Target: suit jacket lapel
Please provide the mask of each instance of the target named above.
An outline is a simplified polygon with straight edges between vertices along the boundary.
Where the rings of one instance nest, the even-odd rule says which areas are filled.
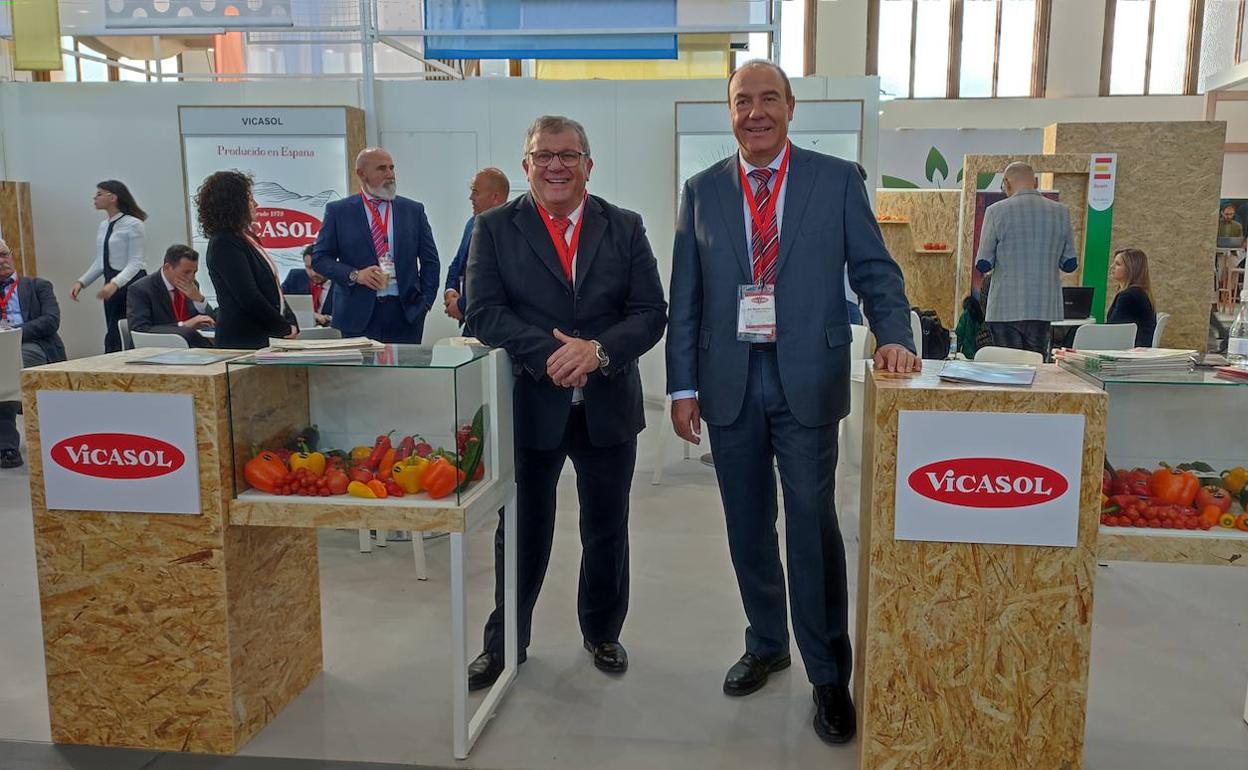
[[[38,315],[39,308],[35,307],[37,299],[33,281],[30,279],[19,275],[17,279],[17,289],[16,293],[18,297],[19,309],[23,319],[23,323],[25,323]]]
[[[780,236],[780,248],[775,271],[778,276],[796,240],[800,225],[810,197],[813,184],[813,173],[809,164],[809,154],[793,146],[789,166]]]
[[[527,194],[519,201],[512,218],[513,222],[520,231],[541,263],[566,287],[571,288],[549,233],[541,219],[541,215],[532,199],[531,194]]]
[[[592,196],[587,198],[582,215],[582,223],[578,251],[575,257],[575,267],[576,285],[580,286],[589,270],[591,264],[598,251],[607,226],[607,221],[600,203]]]
[[[732,249],[735,254],[743,276],[743,283],[751,282],[753,273],[750,255],[746,254],[744,244],[746,237],[743,203],[743,192],[740,185],[740,178],[738,156],[735,154],[723,162],[718,183],[715,187],[720,200],[720,207]]]

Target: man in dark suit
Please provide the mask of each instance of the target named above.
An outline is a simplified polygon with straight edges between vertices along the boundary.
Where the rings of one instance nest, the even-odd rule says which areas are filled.
[[[485,212],[506,202],[510,193],[509,180],[500,169],[489,167],[478,172],[472,180],[469,198],[473,213],[467,222],[456,254],[449,267],[443,297],[446,314],[463,325],[465,320],[466,298],[464,291],[464,270],[476,217]],[[472,335],[466,326],[463,334]]]
[[[190,347],[212,347],[212,342],[200,334],[200,330],[213,328],[215,324],[215,311],[210,308],[195,279],[199,264],[199,254],[185,244],[174,244],[167,249],[160,270],[131,284],[127,308],[129,331],[165,334],[178,334],[186,339]]]
[[[313,268],[337,284],[332,324],[347,337],[362,336],[385,343],[420,344],[426,315],[436,298],[439,281],[438,255],[423,204],[396,195],[395,165],[390,154],[379,147],[364,148],[356,158],[355,167],[362,193],[329,203],[314,249]]]
[[[330,325],[332,313],[332,283],[324,276],[316,272],[312,266],[314,244],[307,244],[302,253],[304,269],[291,269],[281,284],[281,289],[284,296],[297,295],[310,295],[313,303],[313,320],[317,326],[325,327]]]
[[[577,611],[584,643],[599,670],[622,675],[629,663],[619,637],[628,605],[629,570],[627,527],[630,488],[636,459],[637,434],[645,427],[638,358],[662,337],[666,308],[656,263],[639,216],[584,192],[593,165],[584,129],[578,122],[559,116],[542,116],[527,131],[523,164],[532,192],[477,217],[467,267],[468,322],[482,342],[507,349],[515,371],[514,398],[519,654],[522,663],[529,643],[533,609],[549,562],[555,519],[556,488],[565,461],[570,457],[577,474],[582,549]],[[469,689],[481,689],[492,684],[503,670],[503,526],[500,520],[495,539],[496,605],[485,628],[483,653],[469,666]]]
[[[729,670],[722,689],[730,696],[748,695],[764,685],[770,673],[790,665],[785,586],[776,530],[777,505],[773,458],[778,462],[784,490],[790,595],[796,640],[816,695],[815,732],[827,742],[840,743],[852,739],[857,723],[848,687],[851,668],[844,547],[832,501],[839,419],[848,413],[851,330],[847,322],[843,275],[846,268],[879,343],[875,366],[892,371],[918,371],[901,272],[884,247],[857,164],[790,146],[786,133],[796,105],[786,75],[770,62],[750,62],[729,80],[729,110],[740,152],[691,178],[684,187],[674,246],[666,356],[673,425],[683,439],[699,444],[702,418],[707,420],[725,514],[730,548],[747,619],[745,655]]]
[[[58,334],[60,319],[59,307],[51,282],[38,277],[24,278],[16,273],[13,254],[5,242],[0,239],[0,329],[20,328],[23,367],[32,367],[66,360],[65,348]],[[20,454],[20,440],[16,424],[19,401],[0,402],[0,468],[16,468],[24,464]]]

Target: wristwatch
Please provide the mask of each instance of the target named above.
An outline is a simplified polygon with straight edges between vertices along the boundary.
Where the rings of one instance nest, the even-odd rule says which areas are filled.
[[[596,340],[591,340],[591,341],[595,348],[600,370],[604,371],[610,366],[610,358],[601,343]]]
[[[349,273],[348,280],[351,285],[356,285],[357,281],[359,270],[353,270]]]

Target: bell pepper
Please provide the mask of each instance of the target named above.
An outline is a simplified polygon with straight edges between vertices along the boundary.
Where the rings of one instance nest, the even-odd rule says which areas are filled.
[[[373,480],[374,476],[371,471],[361,465],[353,465],[347,472],[348,477],[353,481],[357,481],[361,483],[366,483]]]
[[[349,457],[352,464],[366,464],[372,452],[372,448],[360,445],[353,448],[350,453]]]
[[[1248,513],[1242,513],[1235,519],[1234,526],[1237,530],[1241,531],[1248,532]]]
[[[1236,527],[1237,519],[1234,513],[1227,512],[1223,512],[1219,518],[1218,523],[1219,526],[1230,529]]]
[[[405,494],[404,490],[391,478],[384,482],[384,487],[389,497],[403,497]]]
[[[374,494],[375,498],[386,498],[388,494],[385,484],[381,480],[374,479],[374,480],[367,482],[367,486]]]
[[[429,457],[433,451],[433,446],[420,436],[415,436],[417,440],[414,449],[414,454],[415,454],[421,457]]]
[[[348,484],[347,493],[352,496],[369,499],[375,499],[377,496],[372,488],[368,485],[364,483],[356,481],[352,481]]]
[[[396,449],[395,462],[404,460],[415,453],[415,436],[405,436]]]
[[[385,454],[392,449],[390,436],[393,430],[385,434],[378,436],[367,460],[367,464],[370,470],[377,471]]]
[[[1224,510],[1215,505],[1206,505],[1201,508],[1201,520],[1208,523],[1212,526],[1217,526],[1220,520]]]
[[[1145,496],[1150,495],[1149,476],[1147,471],[1138,468],[1133,470],[1119,470],[1115,472],[1114,479],[1111,485],[1111,495],[1124,495],[1129,494]]]
[[[376,473],[376,477],[384,482],[390,479],[396,459],[396,450],[392,448],[384,452]]]
[[[463,481],[464,474],[442,456],[430,463],[426,469],[422,479],[422,486],[432,499],[439,499],[448,495]]]
[[[422,483],[422,478],[430,462],[424,458],[413,455],[401,462],[396,462],[392,467],[392,478],[406,493],[413,494],[421,491]]]
[[[1164,466],[1154,471],[1150,479],[1150,487],[1153,496],[1164,502],[1177,504],[1183,506],[1190,506],[1193,502],[1200,487],[1199,482],[1194,474]]]
[[[1222,482],[1226,489],[1233,494],[1239,494],[1248,484],[1248,469],[1240,466],[1221,472]]]
[[[321,452],[309,451],[308,446],[305,442],[300,447],[301,451],[293,455],[290,460],[290,467],[293,472],[305,467],[313,476],[319,477],[324,475],[327,461],[325,456]]]
[[[245,479],[251,487],[270,493],[274,492],[287,474],[288,470],[285,463],[274,453],[267,451],[263,451],[255,454],[244,466],[244,475]]]

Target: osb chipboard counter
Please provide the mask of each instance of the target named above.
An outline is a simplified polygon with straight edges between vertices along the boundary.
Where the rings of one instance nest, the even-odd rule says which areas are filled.
[[[277,714],[322,669],[318,563],[314,529],[229,527],[226,511],[233,492],[225,365],[189,366],[137,366],[129,361],[161,352],[150,348],[76,360],[23,371],[23,393],[52,734],[54,742],[232,754]],[[199,513],[192,515],[47,509],[38,391],[190,395],[193,404],[195,449],[198,457]]]
[[[940,363],[928,361],[928,370],[918,376],[873,373],[867,380],[862,499],[871,506],[862,513],[855,684],[859,714],[860,768],[942,767],[973,768],[1081,768],[1091,631],[1092,605],[1106,408],[1104,392],[1053,366],[1041,367],[1032,388],[1010,388],[944,383],[936,377]],[[1069,459],[1082,480],[1070,486],[1072,547],[896,540],[899,415],[903,412],[999,413],[1082,416],[1082,455]],[[932,449],[959,458],[959,436],[946,433],[921,437]],[[1009,441],[1023,445],[1029,436],[1019,435]]]

